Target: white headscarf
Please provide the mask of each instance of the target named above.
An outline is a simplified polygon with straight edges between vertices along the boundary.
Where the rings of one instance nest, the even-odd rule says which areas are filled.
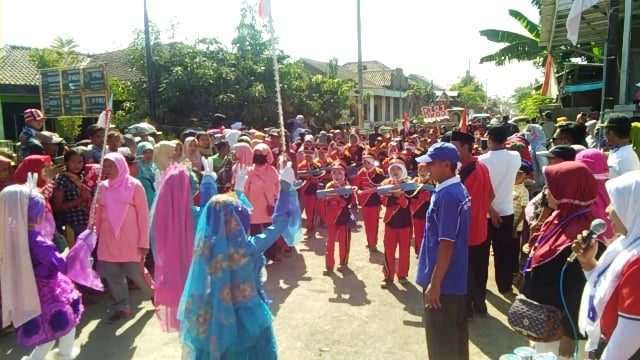
[[[391,169],[395,167],[401,168],[400,169],[402,173],[400,181],[401,180],[403,180],[407,178],[408,174],[406,167],[402,164],[398,162],[396,163],[392,163],[389,167],[389,174],[391,173]]]
[[[230,147],[234,145],[238,142],[238,138],[243,134],[238,130],[236,129],[232,129],[226,133],[225,138]]]
[[[638,206],[640,202],[640,171],[633,171],[608,181],[606,187],[614,209],[627,231],[627,235],[621,236],[610,245],[600,258],[597,265],[590,275],[582,295],[579,317],[579,323],[580,331],[588,336],[587,350],[592,351],[596,349],[601,338],[600,320],[605,307],[620,281],[623,270],[628,263],[640,256],[640,221],[637,216]]]
[[[2,293],[2,328],[12,324],[16,327],[20,326],[41,314],[41,308],[29,249],[28,230],[28,210],[30,194],[32,189],[24,185],[12,185],[0,192],[0,278]]]

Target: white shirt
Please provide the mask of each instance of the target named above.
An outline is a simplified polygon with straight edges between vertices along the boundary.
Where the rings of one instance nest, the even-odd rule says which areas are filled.
[[[636,170],[640,170],[640,161],[632,146],[633,145],[626,145],[613,150],[609,154],[608,159],[609,175],[610,179],[617,177],[625,173]]]
[[[506,216],[513,215],[513,187],[518,172],[521,165],[521,158],[519,152],[502,150],[489,151],[489,152],[479,157],[479,161],[488,167],[489,173],[494,193],[494,199],[491,205],[500,216]]]

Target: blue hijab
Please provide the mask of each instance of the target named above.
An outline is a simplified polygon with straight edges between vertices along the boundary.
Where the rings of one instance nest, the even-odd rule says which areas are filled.
[[[181,322],[181,339],[186,348],[187,357],[194,360],[205,359],[221,359],[244,353],[251,354],[251,359],[277,359],[276,346],[272,331],[272,316],[262,289],[260,272],[265,260],[261,252],[255,248],[254,238],[247,235],[250,223],[250,215],[247,209],[234,193],[214,196],[203,208],[198,222],[192,262],[189,274],[181,299],[178,318]]]

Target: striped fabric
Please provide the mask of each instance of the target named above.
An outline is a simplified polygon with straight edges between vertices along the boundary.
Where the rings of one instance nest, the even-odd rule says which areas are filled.
[[[26,109],[24,112],[24,118],[25,122],[27,122],[41,119],[43,118],[43,114],[40,110],[31,108],[32,109]]]

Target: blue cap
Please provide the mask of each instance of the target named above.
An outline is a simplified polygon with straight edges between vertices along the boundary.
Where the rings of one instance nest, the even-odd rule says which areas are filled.
[[[419,163],[430,163],[434,161],[448,161],[455,164],[459,161],[459,157],[458,152],[455,146],[449,143],[442,142],[438,142],[431,146],[426,154],[415,159]]]

